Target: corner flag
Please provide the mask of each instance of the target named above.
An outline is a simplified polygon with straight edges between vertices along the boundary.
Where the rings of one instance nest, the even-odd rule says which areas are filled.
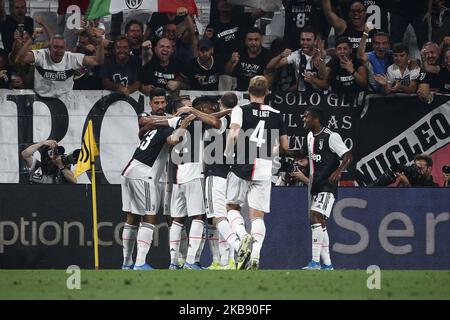
[[[93,226],[94,248],[94,259],[95,269],[99,269],[98,239],[97,211],[96,196],[95,162],[95,157],[99,155],[99,151],[96,144],[94,136],[93,129],[92,120],[89,120],[83,139],[82,144],[81,150],[79,155],[75,173],[75,178],[81,174],[86,171],[91,170],[92,203],[93,211]]]
[[[93,132],[92,120],[89,120],[83,139],[82,144],[81,150],[79,155],[75,172],[75,177],[77,177],[83,173],[91,169],[91,164],[95,163],[95,156],[99,156],[99,152],[95,140]]]

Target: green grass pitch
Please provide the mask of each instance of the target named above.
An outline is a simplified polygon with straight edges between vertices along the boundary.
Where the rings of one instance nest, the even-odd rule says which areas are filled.
[[[81,290],[68,290],[66,283],[69,276],[64,270],[0,270],[0,299],[155,299],[162,300],[221,299],[225,300],[238,299],[376,299],[450,299],[450,271],[427,271],[381,270],[381,290],[368,290],[366,281],[370,275],[364,270],[308,271],[296,270],[223,271],[197,271],[183,270],[177,271],[163,270],[141,271],[103,270],[81,270]]]

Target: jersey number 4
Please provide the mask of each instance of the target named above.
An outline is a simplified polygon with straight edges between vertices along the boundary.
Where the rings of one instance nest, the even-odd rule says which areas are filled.
[[[250,141],[251,141],[256,143],[258,148],[262,146],[266,141],[264,138],[264,132],[265,122],[264,120],[260,120],[257,125],[250,137]]]
[[[148,147],[151,141],[151,140],[155,135],[157,131],[158,130],[153,130],[145,136],[143,140],[141,142],[139,146],[140,149],[142,150],[146,150]]]

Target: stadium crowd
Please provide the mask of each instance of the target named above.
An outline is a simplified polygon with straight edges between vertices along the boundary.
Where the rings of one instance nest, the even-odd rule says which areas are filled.
[[[221,90],[247,91],[249,79],[257,75],[265,75],[271,82],[271,91],[297,91],[316,90],[343,93],[357,92],[392,93],[417,93],[422,100],[429,101],[433,92],[450,93],[450,1],[440,0],[395,1],[373,0],[354,1],[350,0],[283,0],[285,15],[285,36],[272,41],[269,49],[263,46],[265,31],[254,26],[257,20],[271,14],[258,9],[252,9],[233,5],[224,0],[211,1],[210,22],[199,35],[195,21],[186,8],[178,8],[176,13],[153,13],[146,25],[136,20],[125,21],[124,34],[117,32],[117,26],[107,30],[100,19],[82,21],[82,28],[76,31],[78,40],[72,49],[61,35],[54,33],[41,15],[33,19],[27,15],[27,2],[23,0],[10,0],[8,15],[5,11],[5,3],[0,0],[0,21],[3,47],[0,51],[0,88],[19,89],[35,89],[37,94],[45,97],[63,94],[71,89],[116,91],[128,95],[136,91],[148,95],[154,87],[161,87],[176,96],[180,89],[208,91]],[[421,59],[411,57],[409,44],[403,43],[404,33],[409,24],[414,28]],[[51,69],[59,71],[64,80],[52,78],[59,74],[44,72],[50,64],[57,64],[64,60],[63,64]],[[58,81],[61,90],[49,90],[41,80]],[[329,45],[330,28],[334,28],[334,45]],[[59,1],[60,5],[67,5],[69,1]],[[112,21],[121,20],[114,15]]]
[[[6,14],[4,2],[0,0],[0,18],[3,48],[0,54],[0,88],[33,89],[40,97],[59,97],[73,90],[107,90],[129,95],[138,91],[150,97],[151,112],[139,116],[141,142],[121,174],[122,208],[127,217],[123,232],[123,269],[146,270],[153,268],[145,262],[153,240],[158,207],[163,203],[169,230],[171,269],[202,269],[199,263],[208,230],[213,260],[212,267],[231,268],[244,269],[258,269],[261,250],[266,232],[264,213],[270,211],[270,192],[272,184],[272,153],[295,158],[287,184],[309,184],[311,188],[310,221],[312,233],[312,260],[303,270],[332,270],[326,219],[330,216],[342,175],[354,158],[340,135],[323,126],[325,115],[320,107],[308,107],[302,119],[305,128],[309,130],[304,151],[293,155],[289,147],[287,131],[280,111],[263,104],[270,91],[328,91],[349,95],[361,92],[385,94],[402,93],[416,94],[424,101],[430,102],[435,92],[450,93],[450,0],[385,1],[373,0],[347,1],[283,0],[286,18],[284,38],[273,39],[268,49],[263,46],[265,31],[256,27],[257,20],[269,14],[261,9],[246,9],[222,0],[211,1],[211,18],[203,34],[199,34],[194,18],[185,7],[180,7],[173,13],[154,12],[146,25],[137,20],[126,21],[121,35],[116,26],[109,31],[100,20],[83,20],[73,49],[60,33],[54,33],[41,15],[33,19],[26,15],[26,0],[11,0]],[[49,181],[76,182],[55,141],[47,139],[21,151],[33,182]],[[206,128],[224,142],[225,149],[220,163],[212,162],[204,166],[202,157],[195,154]],[[214,102],[203,96],[190,102],[188,97],[178,97],[179,91],[188,89],[202,91],[249,91],[250,104],[237,106],[237,96],[231,92],[224,94],[219,101],[220,112],[214,112]],[[426,186],[436,186],[431,176],[432,160],[427,154],[414,157],[414,174],[425,180]],[[254,131],[239,152],[247,158],[230,166],[225,159],[237,157],[234,152],[241,129]],[[409,24],[414,28],[421,59],[415,59],[410,53],[410,44],[403,43],[404,33]],[[408,168],[392,173],[400,186],[419,186],[406,174]],[[272,148],[270,136],[264,137],[264,130],[280,132],[278,148]],[[246,201],[249,207],[250,230],[246,229],[241,210]],[[168,114],[166,91],[173,97],[173,116]],[[38,163],[32,156],[38,150],[47,156]],[[248,154],[254,144],[258,148],[254,160]],[[186,130],[194,139],[181,144]],[[186,157],[177,162],[172,155],[185,153]],[[197,127],[204,128],[201,135],[195,135],[195,118]],[[179,148],[169,157],[169,148],[178,144]],[[267,146],[270,158],[264,158],[261,151]],[[187,218],[191,218],[188,237],[185,225]],[[334,42],[329,40],[330,29],[334,29]],[[135,246],[137,250],[136,261],[132,257]],[[383,176],[385,180],[390,177],[387,171]],[[50,170],[44,161],[52,164]]]

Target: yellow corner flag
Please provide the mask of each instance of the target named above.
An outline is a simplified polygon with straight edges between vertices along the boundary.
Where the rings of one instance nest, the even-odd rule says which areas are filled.
[[[91,170],[92,176],[91,180],[92,194],[93,220],[93,227],[94,249],[94,259],[95,269],[99,270],[98,238],[97,210],[96,195],[96,190],[95,167],[95,157],[100,155],[94,138],[92,120],[89,120],[83,139],[82,144],[81,150],[79,155],[75,173],[75,178],[81,174],[86,171]]]
[[[91,165],[95,160],[95,156],[99,156],[99,152],[95,140],[93,132],[92,120],[89,120],[87,128],[86,128],[82,143],[81,151],[80,151],[75,172],[75,177],[77,177],[83,173],[91,169]]]

